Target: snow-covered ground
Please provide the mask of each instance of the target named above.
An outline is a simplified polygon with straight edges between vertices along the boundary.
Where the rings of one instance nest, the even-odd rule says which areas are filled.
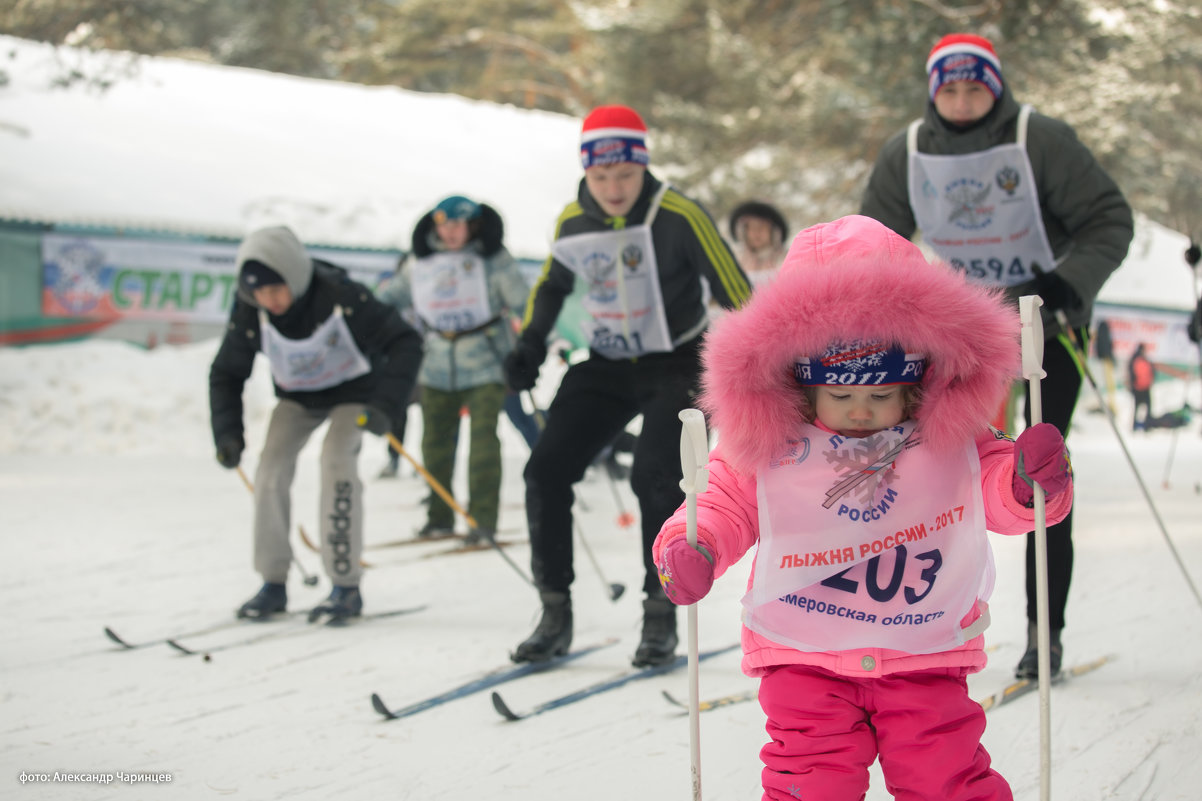
[[[336,630],[289,622],[240,628],[189,641],[206,649],[277,625],[306,631],[212,653],[211,661],[177,654],[162,644],[124,653],[103,637],[105,625],[136,641],[221,623],[259,584],[250,566],[250,498],[237,476],[215,464],[208,430],[206,375],[216,342],[145,350],[118,343],[96,342],[0,350],[0,519],[5,543],[0,598],[0,797],[24,799],[229,798],[260,799],[685,799],[691,797],[688,720],[664,701],[661,690],[687,698],[686,670],[658,677],[523,722],[503,722],[483,692],[395,722],[384,722],[368,701],[373,691],[398,708],[507,663],[507,653],[536,622],[537,600],[528,586],[493,552],[424,559],[439,546],[369,549],[364,590],[368,611],[426,605],[419,613]],[[1111,432],[1087,387],[1071,443],[1078,482],[1076,571],[1065,638],[1069,664],[1111,654],[1114,662],[1052,693],[1052,798],[1069,800],[1194,801],[1202,784],[1202,614]],[[629,588],[616,603],[583,553],[574,590],[578,646],[615,636],[619,642],[552,672],[502,686],[510,705],[525,708],[625,670],[638,637],[640,564],[636,529],[622,527],[612,489],[599,472],[580,484],[581,524],[607,580]],[[1185,566],[1202,583],[1202,440],[1197,419],[1187,430],[1124,436]],[[755,702],[705,712],[701,719],[703,793],[709,799],[758,799],[763,717]],[[992,663],[969,683],[981,697],[1004,686],[1024,644],[1022,539],[995,538],[1000,580],[993,602]],[[1021,799],[1039,798],[1039,715],[1036,695],[991,712],[984,742]],[[399,480],[376,480],[385,447],[374,440],[366,445],[360,466],[368,482],[368,545],[405,536],[422,523],[424,485],[407,468]],[[735,643],[748,558],[699,607],[702,649]],[[525,539],[520,476],[527,449],[508,422],[501,421],[506,470],[501,525],[510,539]],[[734,651],[702,663],[701,692],[706,698],[752,688]],[[248,468],[253,468],[272,398],[261,364],[247,390]],[[315,531],[317,439],[305,452],[294,491],[296,523]],[[55,773],[168,775],[167,788],[133,790],[120,777],[108,785],[20,780]],[[329,585],[309,588],[294,574],[289,585],[291,606],[301,610],[323,599]],[[1180,407],[1182,386],[1158,388],[1158,412]],[[294,537],[298,557],[309,572],[319,572],[319,563]],[[557,375],[548,368],[537,396],[545,403]],[[529,548],[517,543],[506,551],[527,569]],[[417,447],[421,419],[414,409],[407,442]],[[889,798],[878,773],[868,799]],[[634,507],[629,487],[619,487],[623,504]]]

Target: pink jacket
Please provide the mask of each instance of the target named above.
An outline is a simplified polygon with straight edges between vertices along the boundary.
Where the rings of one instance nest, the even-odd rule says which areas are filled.
[[[755,472],[790,438],[796,439],[803,419],[812,417],[791,372],[798,355],[820,355],[829,342],[857,338],[890,341],[927,356],[922,399],[914,415],[921,428],[924,447],[938,453],[958,451],[966,441],[978,443],[987,527],[1001,534],[1020,534],[1033,529],[1033,512],[1017,502],[1012,494],[1013,447],[1009,439],[999,439],[987,424],[1019,373],[1018,315],[995,292],[970,284],[944,265],[928,263],[916,246],[866,217],[852,216],[802,231],[795,239],[774,283],[756,293],[747,305],[717,322],[706,340],[701,408],[706,412],[719,443],[711,455],[709,488],[697,498],[698,537],[714,557],[716,577],[738,561],[759,538]],[[744,672],[754,676],[777,664],[807,664],[861,678],[939,667],[963,667],[973,672],[984,667],[983,636],[946,652],[918,655],[886,649],[805,652],[779,644],[743,628]],[[684,505],[663,526],[652,551],[657,559],[666,541],[685,535]],[[1060,521],[1071,509],[1072,489],[1048,500],[1048,524]],[[976,607],[963,619],[966,624],[980,616]]]

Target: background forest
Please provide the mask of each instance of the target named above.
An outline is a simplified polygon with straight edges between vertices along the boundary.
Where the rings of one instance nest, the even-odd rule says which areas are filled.
[[[641,110],[652,129],[653,158],[664,172],[720,215],[744,197],[759,197],[780,204],[796,228],[858,210],[860,192],[877,152],[888,136],[920,113],[926,100],[924,60],[936,38],[951,31],[979,32],[996,42],[1005,79],[1020,100],[1070,123],[1124,189],[1136,210],[1195,239],[1202,238],[1202,7],[1192,0],[975,0],[571,0],[260,0],[17,0],[0,10],[0,33],[47,42],[186,58],[310,77],[437,92],[576,115],[599,103],[623,102]],[[122,74],[85,74],[64,62],[62,83],[86,81],[101,89]]]

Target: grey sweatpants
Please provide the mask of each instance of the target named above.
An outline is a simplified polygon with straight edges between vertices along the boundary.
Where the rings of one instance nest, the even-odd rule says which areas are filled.
[[[285,583],[292,558],[289,536],[291,528],[291,490],[299,454],[315,430],[328,419],[330,424],[323,442],[321,457],[318,535],[325,571],[335,586],[358,586],[361,574],[360,558],[363,540],[363,493],[358,471],[358,460],[363,434],[356,421],[366,408],[363,404],[340,404],[325,412],[307,409],[294,401],[281,400],[272,412],[263,449],[255,476],[254,549],[254,566],[266,582]]]

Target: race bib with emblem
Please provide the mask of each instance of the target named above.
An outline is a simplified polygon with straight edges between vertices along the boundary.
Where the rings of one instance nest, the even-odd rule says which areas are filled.
[[[478,255],[464,252],[441,252],[416,260],[411,273],[411,282],[414,306],[420,319],[438,331],[453,332],[466,331],[484,324],[492,317],[490,308],[484,260]]]
[[[273,380],[280,388],[289,391],[317,391],[341,384],[370,372],[370,363],[357,346],[343,316],[341,307],[335,307],[334,313],[307,338],[295,340],[283,336],[270,323],[265,313],[260,310],[260,324],[264,352],[268,359]]]
[[[888,648],[913,653],[932,653],[960,645],[978,632],[962,630],[960,622],[977,600],[987,601],[993,586],[993,557],[985,532],[979,461],[974,444],[951,457],[935,458],[924,448],[911,420],[865,438],[846,438],[806,425],[801,438],[757,472],[760,538],[751,588],[743,600],[745,626],[774,641],[806,651]]]
[[[942,259],[966,274],[969,280],[995,286],[1013,286],[1032,280],[1038,271],[1052,272],[1057,266],[1042,220],[1037,190],[1025,145],[1025,122],[1030,108],[1025,106],[1019,127],[1019,141],[975,153],[951,156],[919,153],[916,148],[917,123],[911,126],[908,151],[909,201],[924,239]]]
[[[583,291],[578,294],[585,313],[581,325],[590,349],[610,359],[633,358],[644,354],[671,351],[673,346],[666,319],[650,226],[666,184],[654,200],[646,223],[623,229],[574,235],[556,240],[552,245],[553,256],[570,269],[583,284]]]

